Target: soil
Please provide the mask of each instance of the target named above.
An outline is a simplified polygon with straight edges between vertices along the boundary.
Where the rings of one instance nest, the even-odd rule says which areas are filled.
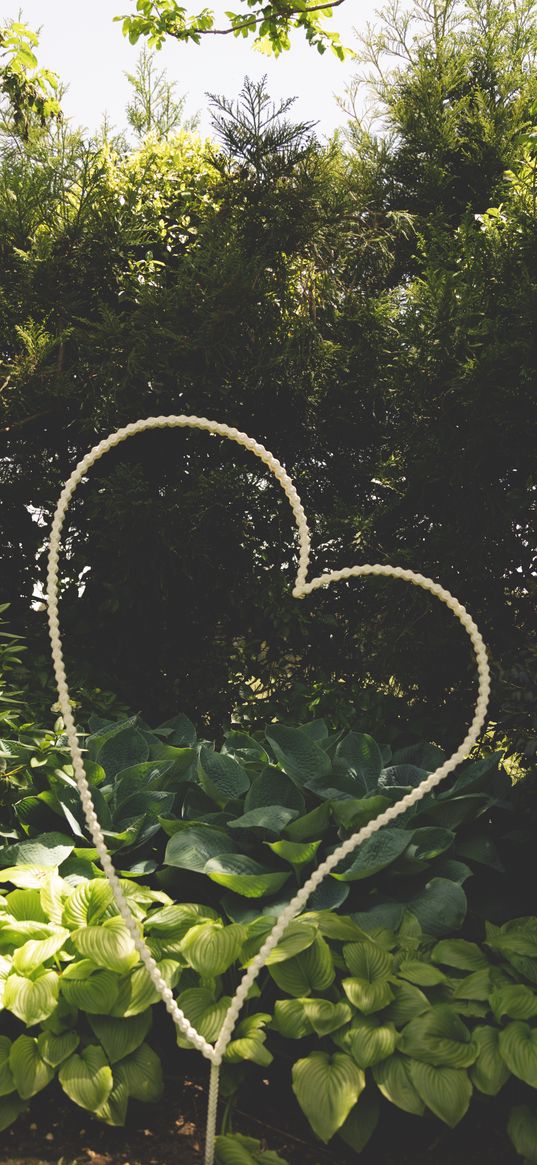
[[[188,1059],[189,1074],[180,1079],[168,1077],[164,1097],[157,1105],[130,1103],[127,1127],[116,1129],[98,1122],[92,1115],[68,1102],[56,1083],[34,1098],[28,1112],[0,1137],[0,1165],[201,1165],[206,1106],[206,1076],[202,1067],[198,1076],[191,1075],[192,1059]],[[509,1085],[499,1098],[477,1097],[469,1113],[455,1130],[450,1130],[433,1117],[416,1119],[386,1103],[382,1108],[379,1127],[358,1161],[363,1165],[454,1165],[521,1165],[505,1131],[509,1104],[528,1100],[516,1091],[509,1097]],[[286,1080],[266,1082],[254,1080],[234,1116],[233,1129],[258,1138],[292,1165],[357,1165],[358,1157],[335,1139],[332,1147],[315,1144],[307,1123],[288,1093]]]

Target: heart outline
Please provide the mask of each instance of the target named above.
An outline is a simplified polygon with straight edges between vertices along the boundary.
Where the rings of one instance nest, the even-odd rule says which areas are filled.
[[[324,573],[307,582],[311,540],[306,515],[294,484],[282,465],[265,447],[235,428],[197,416],[173,415],[145,418],[117,430],[92,448],[78,463],[65,484],[56,507],[51,530],[47,574],[48,617],[53,663],[58,690],[58,698],[87,824],[116,903],[142,961],[176,1026],[211,1064],[205,1160],[206,1165],[213,1164],[219,1067],[248,991],[290,922],[299,914],[313,890],[340,861],[364,840],[419,800],[457,766],[477,740],[485,719],[490,689],[490,675],[484,642],[474,620],[451,593],[427,577],[406,568],[366,564]],[[372,574],[403,579],[433,593],[453,611],[470,637],[477,662],[479,684],[474,716],[464,740],[452,756],[408,794],[349,837],[321,863],[283,911],[259,951],[242,977],[228,1008],[218,1039],[211,1045],[194,1028],[176,1003],[172,991],[165,983],[137,925],[121,887],[97,818],[79,747],[66,678],[58,615],[58,567],[63,522],[73,493],[85,474],[100,457],[129,437],[150,429],[167,427],[200,429],[232,440],[257,456],[275,476],[288,498],[298,531],[299,551],[297,574],[292,593],[294,598],[303,599],[315,590],[340,581]]]

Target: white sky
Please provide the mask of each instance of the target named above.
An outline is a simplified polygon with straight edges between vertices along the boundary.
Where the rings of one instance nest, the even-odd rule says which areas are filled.
[[[120,23],[113,23],[113,16],[135,10],[133,0],[95,0],[82,4],[74,0],[0,0],[0,17],[17,19],[20,11],[24,21],[35,29],[42,28],[39,52],[39,65],[53,69],[70,88],[63,101],[64,114],[91,131],[97,129],[105,110],[116,129],[124,128],[129,85],[124,75],[125,70],[133,72],[141,42],[135,47],[123,36]],[[274,98],[293,96],[298,98],[293,111],[297,119],[319,121],[318,134],[328,134],[345,123],[345,117],[336,104],[335,93],[341,97],[355,70],[352,60],[341,62],[331,53],[319,54],[308,46],[304,37],[296,34],[291,51],[274,60],[252,49],[250,41],[230,37],[206,37],[200,45],[169,43],[160,52],[158,60],[178,86],[178,93],[187,95],[186,114],[202,113],[201,132],[209,132],[205,91],[236,97],[246,74],[255,80],[267,74],[270,95]],[[380,0],[347,0],[335,11],[330,27],[339,32],[344,44],[353,47],[353,27],[363,31],[368,20],[372,22]],[[242,5],[226,0],[207,0],[207,5],[222,14],[227,9],[240,11]],[[192,1],[193,12],[204,7],[205,0]]]

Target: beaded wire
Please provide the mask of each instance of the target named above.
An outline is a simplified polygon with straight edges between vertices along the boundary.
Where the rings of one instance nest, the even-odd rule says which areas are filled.
[[[197,416],[172,415],[145,418],[121,428],[92,448],[73,470],[60,495],[51,528],[47,580],[49,629],[59,702],[85,817],[104,872],[111,886],[116,904],[140,957],[177,1028],[211,1064],[205,1149],[205,1165],[213,1165],[220,1065],[249,990],[291,921],[300,913],[312,893],[332,870],[361,843],[416,803],[457,767],[476,743],[484,723],[490,692],[490,675],[485,644],[474,621],[466,610],[452,594],[429,578],[408,569],[379,564],[355,566],[325,573],[306,582],[311,542],[305,513],[295,486],[282,465],[265,447],[235,428]],[[257,456],[277,479],[288,498],[297,528],[299,549],[297,574],[292,596],[301,600],[316,590],[340,581],[367,575],[393,577],[418,586],[436,596],[450,608],[469,635],[476,658],[478,674],[478,695],[471,725],[462,743],[453,755],[409,793],[343,842],[317,868],[281,913],[273,928],[243,976],[231,1001],[216,1043],[212,1045],[195,1029],[177,1004],[140,932],[116,873],[97,816],[85,771],[69,697],[59,625],[58,605],[59,559],[62,527],[72,495],[91,467],[108,451],[128,438],[146,430],[177,427],[199,429],[232,440]]]

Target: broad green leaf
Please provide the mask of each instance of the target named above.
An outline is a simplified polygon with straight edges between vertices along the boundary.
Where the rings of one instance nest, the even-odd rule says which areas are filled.
[[[228,821],[228,826],[233,829],[259,829],[276,836],[280,835],[291,820],[297,816],[297,810],[277,805],[273,805],[255,808],[236,818]]]
[[[351,776],[361,794],[366,795],[371,792],[376,792],[377,786],[383,767],[382,755],[378,746],[374,739],[366,734],[350,731],[337,746],[334,761],[334,772],[342,771]]]
[[[0,1034],[0,1098],[10,1094],[15,1090],[16,1086],[9,1064],[9,1058],[12,1044],[10,1039],[6,1036]]]
[[[266,737],[280,766],[283,770],[298,787],[303,787],[307,781],[317,778],[326,777],[330,773],[331,765],[330,759],[320,746],[310,739],[309,735],[299,729],[281,724],[271,724],[266,731]]]
[[[400,856],[412,841],[412,832],[391,827],[382,829],[357,847],[357,853],[344,860],[345,865],[343,871],[339,865],[336,869],[342,872],[333,872],[331,876],[343,881],[354,881],[370,877],[388,866]]]
[[[397,1034],[393,1023],[379,1023],[373,1016],[362,1016],[354,1019],[351,1027],[345,1035],[345,1041],[346,1047],[359,1067],[366,1069],[390,1057],[395,1051],[397,1040]]]
[[[412,857],[421,861],[431,861],[450,848],[456,836],[454,832],[440,827],[421,827],[414,830],[412,841],[412,847],[411,851]]]
[[[521,1156],[528,1165],[537,1165],[537,1111],[530,1109],[528,1105],[519,1105],[511,1108],[508,1119],[507,1130],[509,1136],[517,1153]]]
[[[203,872],[209,859],[236,851],[235,843],[228,835],[221,830],[203,824],[187,825],[173,835],[168,842],[163,862],[167,865],[196,872]]]
[[[59,1068],[58,1077],[62,1088],[73,1102],[85,1109],[95,1112],[106,1102],[113,1086],[112,1072],[102,1048],[96,1045],[88,1045],[80,1054],[74,1053]]]
[[[31,1037],[27,1035],[21,1035],[12,1043],[9,1055],[9,1067],[19,1096],[24,1100],[28,1099],[46,1087],[54,1077],[54,1068],[45,1062],[40,1052],[37,1039]]]
[[[27,1107],[17,1094],[4,1097],[0,1097],[0,1132],[8,1128]]]
[[[365,1076],[349,1056],[342,1053],[336,1053],[331,1056],[325,1052],[317,1051],[294,1063],[292,1071],[292,1084],[295,1095],[315,1134],[324,1142],[328,1142],[343,1125],[365,1086]]]
[[[247,814],[255,809],[277,806],[292,810],[296,813],[302,813],[305,806],[304,796],[296,786],[280,769],[273,765],[267,765],[262,770],[258,777],[254,779],[246,795],[244,802],[244,809]]]
[[[223,854],[218,857],[212,858],[205,864],[204,871],[211,880],[244,897],[251,898],[258,898],[274,893],[283,886],[290,876],[290,871],[271,871],[251,858],[241,854]]]
[[[383,769],[380,775],[378,783],[379,790],[402,789],[414,788],[420,785],[427,775],[427,770],[412,764],[392,764]]]
[[[95,925],[108,913],[113,901],[113,893],[111,887],[106,879],[96,879],[79,883],[71,893],[64,906],[62,920],[63,925],[71,929]],[[114,904],[113,909],[115,914],[117,910]]]
[[[39,892],[41,905],[48,920],[53,924],[62,925],[63,910],[65,899],[70,895],[72,888],[58,873],[56,869],[50,869],[47,873]]]
[[[269,1150],[263,1150],[260,1142],[253,1138],[244,1136],[238,1133],[217,1136],[215,1143],[215,1159],[216,1165],[289,1165],[276,1152]]]
[[[380,1091],[386,1099],[404,1111],[415,1115],[422,1116],[424,1112],[424,1103],[416,1089],[409,1071],[409,1062],[407,1058],[395,1052],[392,1056],[380,1062],[373,1067],[373,1076]]]
[[[244,928],[239,924],[222,925],[209,921],[192,927],[181,942],[181,950],[189,965],[201,975],[213,978],[223,973],[238,959],[245,935]]]
[[[181,940],[191,927],[207,919],[216,919],[216,912],[208,906],[186,903],[167,905],[147,916],[145,923],[145,933],[161,937],[172,936],[177,939]]]
[[[105,770],[108,781],[121,771],[148,760],[149,752],[149,746],[143,735],[133,726],[129,726],[122,731],[110,736],[98,750],[96,758],[101,766]]]
[[[0,864],[4,867],[17,866],[21,865],[35,867],[59,867],[72,852],[74,847],[72,840],[64,834],[52,832],[41,835],[37,838],[20,842],[2,849],[0,856]]]
[[[163,1090],[162,1066],[159,1057],[148,1044],[144,1043],[133,1052],[117,1064],[115,1071],[118,1081],[125,1083],[128,1089],[129,1096],[136,1100],[147,1102],[153,1102],[159,1099]]]
[[[333,981],[335,976],[333,960],[329,946],[319,934],[310,947],[294,957],[284,962],[269,966],[270,974],[279,988],[288,994],[297,997],[303,997],[311,995],[312,991],[322,991],[327,989]]]
[[[163,736],[168,744],[178,747],[194,747],[196,743],[197,737],[196,729],[194,725],[186,715],[181,713],[160,724],[154,731],[160,736]]]
[[[477,1025],[473,1031],[472,1038],[478,1049],[477,1059],[470,1069],[470,1076],[473,1083],[482,1093],[493,1096],[499,1092],[509,1077],[510,1073],[500,1053],[499,1044],[499,1033],[496,1028],[486,1025]]]
[[[483,1001],[487,1000],[490,994],[492,987],[492,968],[490,967],[474,972],[460,980],[452,980],[456,985],[453,994],[454,999],[474,1000]]]
[[[109,722],[103,725],[89,736],[86,741],[86,745],[88,757],[94,762],[98,760],[99,755],[106,743],[117,735],[122,733],[131,728],[135,728],[138,717],[135,715],[122,721],[114,722]]]
[[[273,1057],[269,1050],[265,1047],[266,1033],[258,1027],[253,1027],[250,1021],[258,1017],[250,1017],[238,1025],[236,1034],[227,1047],[224,1057],[227,1062],[234,1063],[240,1063],[245,1060],[264,1067],[272,1063]],[[266,1021],[271,1017],[265,1016]]]
[[[500,1032],[499,1041],[500,1054],[512,1074],[532,1087],[537,1089],[537,1028],[531,1028],[526,1022],[516,1021],[509,1024]]]
[[[44,1061],[54,1069],[71,1055],[75,1050],[79,1043],[80,1037],[77,1032],[69,1031],[59,1034],[55,1034],[49,1031],[43,1031],[37,1039],[37,1043],[40,1054]]]
[[[374,943],[367,940],[345,944],[343,948],[343,956],[347,967],[351,975],[366,979],[371,982],[388,978],[393,970],[394,960],[392,955]]]
[[[290,840],[300,842],[304,842],[316,839],[323,835],[330,821],[331,807],[328,802],[324,802],[303,816],[297,818],[287,825],[285,832]]]
[[[7,894],[6,899],[7,912],[18,921],[23,921],[32,920],[46,923],[49,921],[41,905],[40,890],[36,888],[32,889],[19,889],[14,890]]]
[[[216,1000],[211,990],[204,987],[187,988],[177,999],[178,1007],[182,1010],[191,1024],[208,1042],[213,1043],[217,1040],[231,1000],[227,995]],[[177,1029],[177,1042],[180,1047],[191,1048],[191,1043]]]
[[[13,953],[13,968],[21,975],[28,975],[48,960],[63,947],[70,933],[67,929],[58,927],[56,934],[42,940],[30,940]]]
[[[293,865],[299,868],[304,865],[312,862],[321,843],[320,841],[314,841],[303,843],[284,840],[277,840],[279,841],[265,843],[269,849],[279,857]]]
[[[422,891],[406,903],[407,908],[417,917],[425,933],[432,936],[439,936],[446,933],[459,930],[463,924],[467,909],[467,899],[462,886],[445,878],[434,877],[427,883]]]
[[[6,979],[4,993],[4,1007],[18,1017],[28,1028],[50,1016],[54,1010],[58,999],[59,985],[59,977],[55,971],[49,970],[37,975],[30,979],[13,973]]]
[[[229,755],[215,752],[209,745],[203,745],[200,750],[198,761],[198,775],[202,787],[209,796],[221,807],[245,794],[250,785],[250,780],[246,771],[240,763]]]
[[[276,1001],[274,1012],[274,1027],[284,1036],[295,1039],[314,1033],[320,1037],[324,1036],[336,1031],[351,1020],[351,1008],[344,1002],[334,1003],[328,1000],[305,998],[303,999],[290,999]]]
[[[410,1076],[416,1090],[428,1108],[451,1128],[456,1126],[468,1110],[472,1093],[472,1085],[467,1073],[462,1069],[444,1066],[436,1067],[428,1063],[410,1059],[408,1065]]]
[[[279,942],[266,957],[265,964],[269,966],[286,961],[310,947],[315,940],[317,931],[316,927],[299,918],[291,921]],[[249,943],[246,944],[244,953],[249,958],[260,949],[263,941],[269,934],[273,927],[273,921],[267,921],[266,925],[262,928],[255,925],[249,927],[249,935],[254,933],[257,928],[260,941],[253,944],[254,948],[251,955],[249,949]]]
[[[137,1015],[143,1012],[161,999],[160,993],[155,988],[145,966],[141,965],[133,969],[128,976],[124,976],[118,981],[116,976],[112,977],[120,984],[115,998],[110,1008],[96,1008],[91,1010],[105,1012],[119,1018],[126,1018]],[[172,959],[163,959],[158,962],[158,968],[168,987],[173,988],[178,982],[181,972],[180,964]],[[110,972],[102,972],[104,976]]]
[[[347,997],[352,1005],[365,1014],[381,1010],[389,1004],[394,998],[394,994],[387,979],[380,979],[372,982],[367,979],[358,977],[342,979],[341,985]]]
[[[444,939],[437,943],[431,953],[431,958],[440,964],[460,969],[474,971],[488,968],[489,962],[486,955],[476,943],[461,939]]]
[[[338,1131],[338,1135],[356,1154],[361,1153],[377,1126],[380,1108],[377,1090],[367,1089],[361,1094],[356,1105],[352,1109],[344,1124]]]
[[[370,821],[380,815],[390,804],[388,798],[380,796],[371,796],[362,798],[351,798],[335,801],[332,806],[332,814],[337,823],[350,831],[357,831]]]
[[[398,765],[405,764],[409,764],[416,765],[424,769],[428,772],[434,772],[446,759],[446,753],[436,745],[428,743],[420,743],[404,747],[395,751],[392,758],[393,763]]]
[[[104,1049],[108,1059],[112,1065],[134,1051],[145,1039],[151,1027],[152,1020],[151,1009],[129,1018],[115,1018],[108,1015],[104,1016],[93,1015],[89,1017],[89,1023],[95,1035]]]
[[[414,1059],[437,1067],[442,1066],[457,1068],[469,1067],[477,1058],[477,1046],[471,1042],[470,1033],[453,1008],[446,1004],[436,1004],[429,1010],[409,1021],[401,1034],[399,1041],[399,1051]]]
[[[490,996],[490,1004],[495,1017],[499,1021],[505,1015],[515,1019],[528,1019],[537,1015],[537,992],[532,991],[529,987],[521,984],[511,984],[501,987]]]
[[[129,970],[139,961],[139,955],[135,947],[134,942],[121,916],[115,916],[106,919],[98,926],[89,926],[80,928],[72,932],[71,939],[77,951],[85,958],[91,959],[96,965],[117,973],[121,973]]]
[[[89,960],[83,960],[67,966],[63,972],[60,981],[60,991],[71,1007],[79,1008],[91,1014],[106,1014],[110,1013],[118,997],[119,983],[118,976],[108,970],[99,969]]]
[[[419,986],[434,986],[446,981],[446,977],[440,970],[429,963],[418,959],[404,959],[400,964],[397,972],[400,977],[406,979]]]
[[[127,1084],[125,1080],[114,1080],[112,1089],[103,1105],[98,1108],[95,1115],[102,1121],[112,1126],[121,1127],[125,1124],[128,1106],[129,1092]]]
[[[369,936],[351,917],[338,915],[327,910],[320,909],[315,913],[308,916],[312,922],[316,922],[322,935],[327,938],[337,941],[350,942],[367,940]]]

